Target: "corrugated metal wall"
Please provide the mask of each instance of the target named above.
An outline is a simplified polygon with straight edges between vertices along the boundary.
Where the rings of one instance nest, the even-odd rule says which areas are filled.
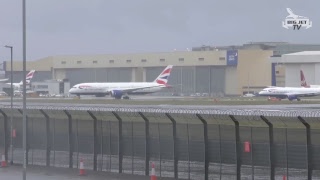
[[[315,74],[315,64],[311,63],[307,64],[296,63],[294,64],[286,64],[285,67],[286,68],[285,73],[285,86],[292,87],[300,87],[301,83],[300,74],[300,70],[302,70],[304,74],[307,84],[310,84],[314,85],[316,84],[315,79],[316,79]]]
[[[226,78],[225,83],[226,83],[225,88],[225,93],[229,95],[236,95],[238,92],[238,85],[239,81],[238,83],[237,72],[237,67],[233,66],[228,66],[230,67],[227,67],[225,71],[226,71],[225,74]]]
[[[200,66],[196,67],[174,67],[169,78],[168,84],[174,86],[174,92],[183,94],[188,95],[195,93],[209,93],[211,89],[213,95],[217,95],[225,92],[225,67],[215,67]],[[146,69],[146,81],[151,82],[163,71],[164,67],[151,67]],[[211,73],[211,78],[209,77]],[[210,87],[211,84],[211,88]]]
[[[70,82],[71,87],[72,86],[79,83],[90,82],[131,82],[132,76],[132,68],[118,68],[112,69],[100,68],[97,68],[93,69],[70,69],[66,70],[66,78],[68,78]]]
[[[195,71],[196,77],[196,88],[195,86],[196,93],[210,93],[210,91],[213,95],[224,94],[225,90],[225,67],[196,67]]]
[[[174,85],[174,89],[169,89],[163,92],[173,92],[182,93],[188,95],[195,93],[209,93],[210,89],[213,94],[225,93],[225,67],[219,67],[217,66],[213,67],[201,66],[196,67],[174,67],[168,81],[170,85]],[[142,75],[142,71],[137,71],[136,74],[132,73],[132,68],[94,68],[92,69],[66,69],[66,78],[68,78],[71,86],[79,83],[88,82],[130,82],[134,79],[132,75],[139,77]],[[145,68],[146,76],[146,81],[150,82],[154,81],[163,70],[164,70],[165,66],[163,67],[149,67]],[[34,76],[33,81],[42,81],[52,79],[52,73],[48,71],[49,72],[40,71],[36,71]],[[22,72],[14,72],[13,77],[13,82],[20,82],[22,79]],[[10,77],[10,72],[6,72],[6,77]],[[135,80],[140,81],[141,77]],[[211,70],[211,79],[210,76],[210,68]]]
[[[315,75],[314,79],[315,77],[314,85],[320,85],[320,63],[316,63],[318,64],[315,64],[315,72],[314,77]],[[307,81],[307,83],[312,84],[310,83],[312,82],[309,83],[308,76],[307,78],[305,74],[305,77]]]
[[[52,75],[51,71],[36,71],[33,77],[32,81],[41,81],[48,80],[52,79]],[[22,81],[23,79],[23,72],[21,71],[14,71],[13,74],[13,81],[14,83],[18,83]],[[7,77],[5,78],[9,78],[8,84],[9,82],[10,84],[10,71],[7,71],[5,76]],[[28,70],[27,73],[29,72]]]

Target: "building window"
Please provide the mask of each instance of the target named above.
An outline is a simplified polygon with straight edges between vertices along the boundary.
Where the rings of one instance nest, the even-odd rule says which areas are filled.
[[[179,61],[182,61],[180,62],[184,61],[184,58],[179,58]]]
[[[204,61],[204,58],[198,58],[199,61]]]
[[[219,60],[225,60],[225,57],[219,57]]]
[[[142,59],[141,62],[146,62],[147,60],[146,59]]]
[[[276,74],[279,74],[279,71],[276,71]]]
[[[81,61],[77,61],[77,64],[81,64]]]
[[[126,60],[127,63],[131,63],[131,60]]]
[[[109,63],[114,63],[114,60],[109,60]]]
[[[66,64],[66,61],[62,61],[61,64]]]
[[[93,61],[93,64],[97,64],[97,61]]]
[[[165,62],[165,59],[160,59],[160,62]]]

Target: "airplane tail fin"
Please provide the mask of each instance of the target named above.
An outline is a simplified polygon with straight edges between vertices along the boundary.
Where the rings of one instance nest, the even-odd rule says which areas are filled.
[[[168,79],[170,75],[173,65],[168,65],[161,73],[153,82],[155,82],[159,84],[167,85]]]
[[[33,78],[35,71],[36,70],[31,70],[26,76],[26,80],[31,80]]]
[[[30,84],[30,82],[34,75],[35,71],[36,70],[31,70],[26,76],[26,84]],[[23,81],[22,81],[18,84],[22,85],[23,83]]]
[[[304,74],[302,70],[300,70],[300,74],[301,84],[302,87],[309,87],[311,86],[307,85],[307,82],[306,82]]]

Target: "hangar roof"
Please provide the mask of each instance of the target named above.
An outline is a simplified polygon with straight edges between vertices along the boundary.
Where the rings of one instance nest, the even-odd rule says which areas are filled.
[[[298,52],[294,53],[284,54],[285,55],[320,55],[320,51],[301,51],[303,52]]]
[[[300,52],[293,53],[287,54],[285,54],[280,57],[272,57],[270,58],[272,63],[309,63],[320,63],[320,57],[319,59],[320,53],[320,51],[304,51]]]

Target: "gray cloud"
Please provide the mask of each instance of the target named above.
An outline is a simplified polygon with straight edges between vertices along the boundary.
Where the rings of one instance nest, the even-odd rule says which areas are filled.
[[[204,44],[219,45],[240,44],[252,41],[287,41],[301,43],[319,43],[320,39],[318,35],[320,14],[318,13],[319,1],[311,0],[307,3],[299,0],[280,0],[260,1],[252,0],[240,1],[228,0],[224,1],[212,0],[202,0],[198,1],[190,0],[137,0],[133,1],[115,0],[38,0],[27,0],[27,53],[28,59],[36,59],[50,55],[67,54],[123,53],[130,52],[140,52],[169,51],[175,48],[182,50]],[[15,58],[22,59],[21,40],[21,1],[0,0],[0,47],[4,44],[11,44],[15,46]],[[281,28],[281,21],[287,16],[286,7],[290,7],[298,14],[310,17],[313,22],[314,26],[308,30],[293,31]],[[9,58],[7,49],[0,48],[0,61]]]

